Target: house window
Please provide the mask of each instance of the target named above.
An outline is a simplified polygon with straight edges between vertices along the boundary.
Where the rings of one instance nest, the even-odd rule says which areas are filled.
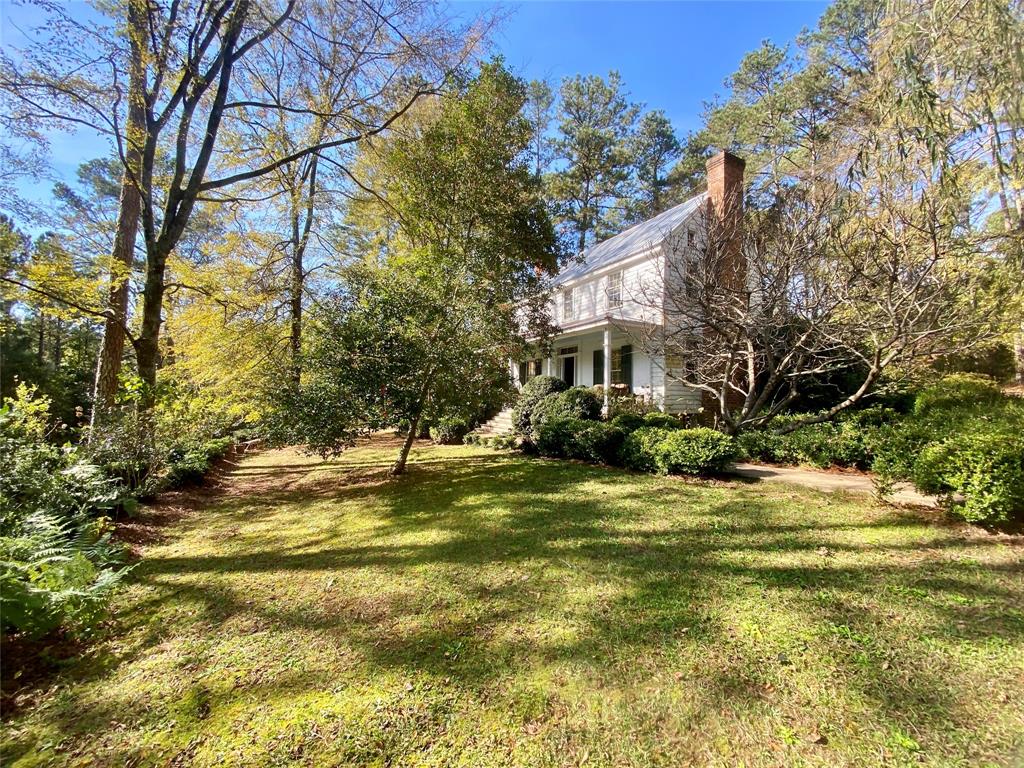
[[[687,234],[687,244],[689,248],[694,248],[696,244],[696,232],[692,229],[688,229]]]
[[[611,352],[611,384],[622,384],[622,358],[621,349],[613,349]]]
[[[571,320],[575,318],[575,288],[569,288],[564,291],[562,301],[562,314],[563,320]]]
[[[610,375],[612,385],[624,385],[628,390],[632,385],[632,347],[629,345],[625,345],[620,348],[611,350],[611,368]]]
[[[688,298],[695,299],[698,297],[701,278],[699,272],[700,266],[697,259],[687,259],[685,282],[685,293]]]
[[[671,378],[678,380],[696,381],[698,374],[694,349],[689,342],[684,347],[674,352],[665,352],[665,364],[666,374]]]
[[[622,305],[623,272],[620,270],[612,273],[608,276],[607,291],[608,307],[611,309],[620,308]]]
[[[541,375],[542,360],[538,359],[521,362],[519,365],[519,378],[520,384],[524,384],[531,379],[537,376]]]

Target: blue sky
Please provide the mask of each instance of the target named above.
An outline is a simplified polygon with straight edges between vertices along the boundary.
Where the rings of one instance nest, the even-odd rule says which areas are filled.
[[[467,0],[452,2],[454,12],[472,14],[496,5],[509,15],[494,36],[495,47],[521,76],[559,81],[563,76],[594,73],[604,75],[613,68],[620,72],[633,100],[666,112],[681,137],[699,126],[703,103],[724,91],[723,80],[735,69],[744,54],[767,38],[781,45],[792,41],[804,27],[813,27],[828,3],[810,2],[551,2],[493,3]],[[78,163],[108,152],[105,140],[83,133],[52,136],[51,159],[55,176],[72,182]],[[0,0],[0,44],[17,46],[20,35],[15,27],[29,25],[36,11],[31,7]],[[27,197],[42,201],[49,197],[49,183],[37,186],[26,184],[21,189]],[[71,0],[83,12],[88,12],[83,0]]]
[[[577,74],[606,74],[611,68],[619,71],[634,100],[665,111],[681,135],[699,127],[703,102],[724,91],[723,80],[735,70],[743,56],[767,38],[780,45],[793,41],[804,27],[813,27],[828,4],[824,2],[679,2],[527,2],[503,6],[514,11],[495,36],[495,43],[512,68],[525,77],[557,80]],[[470,9],[486,8],[488,3],[466,1],[455,6]]]

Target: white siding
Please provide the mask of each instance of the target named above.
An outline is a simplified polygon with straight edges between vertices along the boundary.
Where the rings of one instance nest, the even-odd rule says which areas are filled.
[[[560,325],[604,318],[610,315],[616,318],[661,323],[663,297],[659,254],[655,253],[639,260],[588,278],[582,279],[553,292],[549,307],[550,314],[555,323]],[[607,292],[610,276],[618,272],[622,273],[621,307],[610,307]],[[573,299],[574,315],[566,318],[563,311],[565,293],[570,289],[574,292]]]

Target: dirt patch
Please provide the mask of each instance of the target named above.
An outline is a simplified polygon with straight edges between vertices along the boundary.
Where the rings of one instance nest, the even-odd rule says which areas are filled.
[[[162,493],[154,501],[140,505],[139,511],[135,516],[118,520],[116,526],[116,537],[128,545],[132,558],[137,560],[143,548],[166,540],[166,529],[173,524],[194,514],[209,504],[212,500],[225,494],[233,484],[231,477],[239,465],[236,457],[232,455],[216,461],[202,484]]]

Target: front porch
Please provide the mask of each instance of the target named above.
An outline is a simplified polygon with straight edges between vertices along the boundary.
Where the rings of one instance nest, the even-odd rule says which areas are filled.
[[[652,398],[652,366],[650,358],[638,342],[644,329],[623,324],[606,321],[583,328],[568,329],[551,340],[550,354],[513,362],[511,374],[519,387],[538,374],[561,378],[570,386],[601,386],[604,394],[606,411],[609,403],[609,394],[615,388],[646,399]]]

